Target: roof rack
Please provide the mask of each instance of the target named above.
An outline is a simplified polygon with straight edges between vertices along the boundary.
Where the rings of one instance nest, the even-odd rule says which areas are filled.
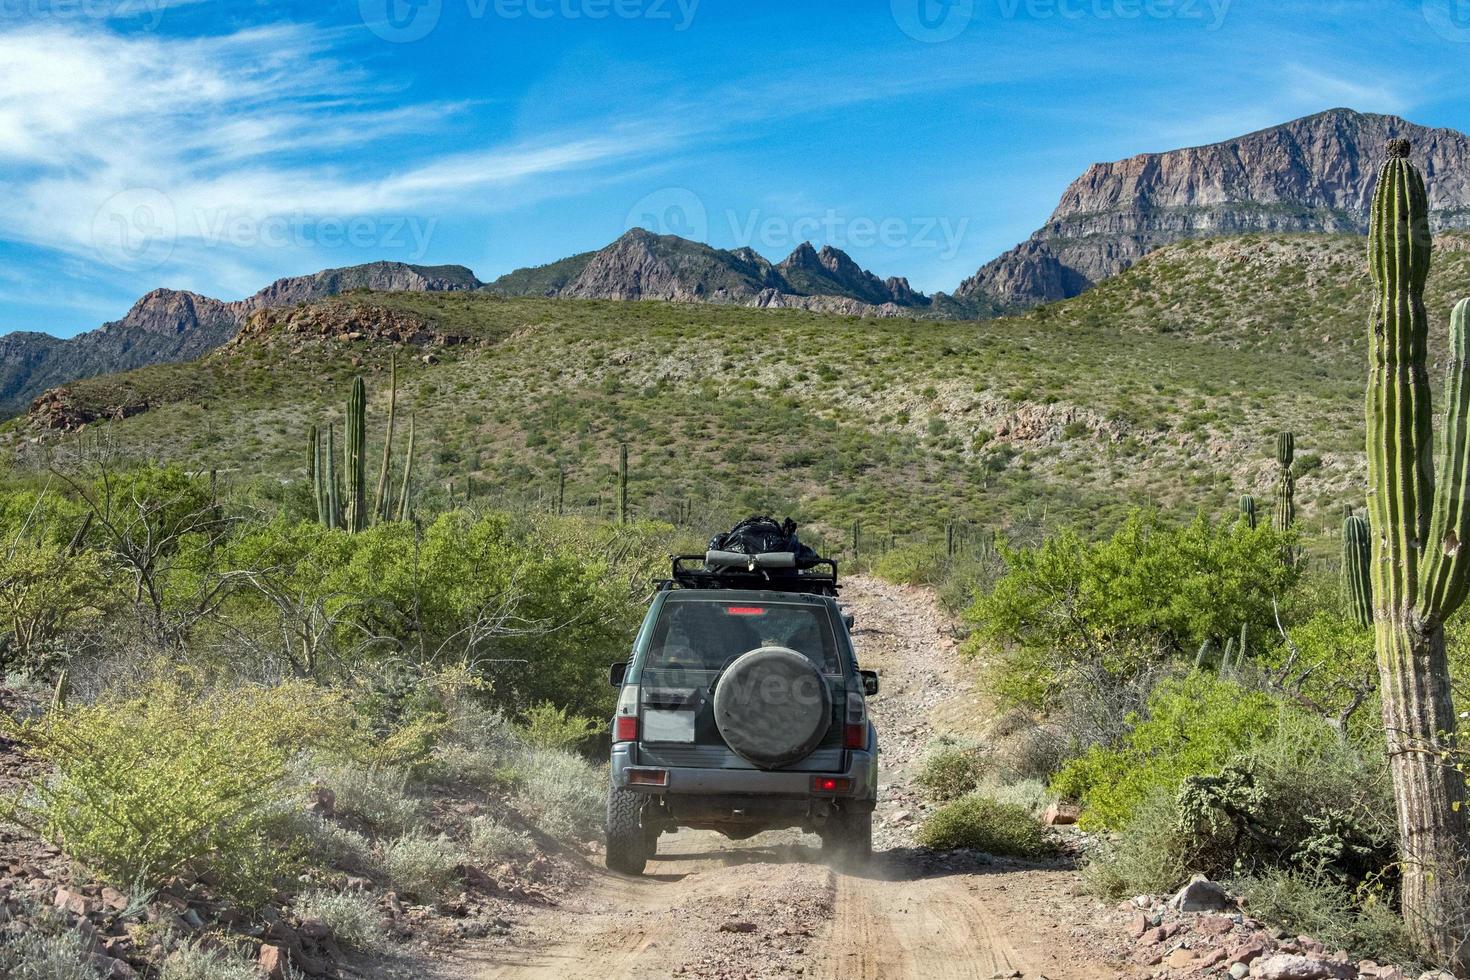
[[[839,589],[837,562],[830,559],[819,559],[811,568],[801,569],[788,566],[761,566],[754,558],[744,566],[725,564],[712,564],[706,555],[672,555],[672,578],[659,584],[665,588],[738,590],[742,589],[836,596]]]

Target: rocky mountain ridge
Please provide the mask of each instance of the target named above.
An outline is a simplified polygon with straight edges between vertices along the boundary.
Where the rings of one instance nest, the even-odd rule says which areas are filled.
[[[1260,232],[1366,233],[1370,201],[1386,141],[1406,137],[1414,143],[1414,158],[1425,173],[1436,230],[1470,228],[1470,137],[1454,130],[1421,126],[1398,117],[1335,109],[1219,143],[1161,153],[1145,153],[1116,162],[1094,164],[1066,190],[1049,221],[1028,240],[983,267],[955,291],[958,298],[1013,309],[1069,298],[1124,270],[1155,249],[1177,241]]]
[[[252,313],[333,296],[354,289],[428,291],[475,289],[481,285],[469,270],[459,266],[422,267],[393,262],[377,262],[359,266],[325,270],[311,275],[282,278],[244,300],[227,302],[190,292],[159,287],[140,298],[124,317],[65,341],[42,333],[21,332],[0,336],[0,416],[22,411],[47,389],[81,379],[150,365],[196,359],[232,339]]]
[[[857,265],[843,250],[804,243],[789,256],[775,265],[748,247],[728,251],[635,227],[605,248],[538,268],[518,270],[490,283],[487,289],[505,295],[595,299],[706,302],[767,308],[796,308],[874,317],[913,316],[929,307],[932,300],[913,290],[906,279],[895,277],[884,280]]]

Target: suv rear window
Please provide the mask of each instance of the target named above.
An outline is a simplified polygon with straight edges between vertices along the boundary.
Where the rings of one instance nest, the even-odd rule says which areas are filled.
[[[807,657],[826,674],[842,673],[830,617],[825,607],[806,604],[736,600],[682,600],[665,602],[654,629],[645,661],[646,668],[658,670],[719,670],[741,655],[761,647],[778,646],[796,650]]]

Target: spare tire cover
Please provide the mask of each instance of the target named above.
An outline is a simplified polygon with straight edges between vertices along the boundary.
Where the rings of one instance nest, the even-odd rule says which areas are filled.
[[[787,647],[762,647],[739,656],[723,673],[714,692],[715,721],[722,737],[734,752],[762,769],[775,769],[807,757],[821,743],[832,723],[832,702],[826,678],[806,656]]]

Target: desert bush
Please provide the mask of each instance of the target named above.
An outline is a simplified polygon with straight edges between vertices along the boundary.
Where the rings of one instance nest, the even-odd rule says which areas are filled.
[[[1170,892],[1188,880],[1192,873],[1190,857],[1193,840],[1179,824],[1177,806],[1173,797],[1161,789],[1143,800],[1134,808],[1122,832],[1102,839],[1083,870],[1083,877],[1089,888],[1104,897],[1119,898],[1140,894],[1158,894]]]
[[[540,748],[572,750],[578,748],[602,729],[602,724],[590,717],[573,714],[550,703],[541,703],[527,710],[520,728],[520,735],[527,744]]]
[[[529,749],[517,763],[515,797],[529,812],[536,826],[553,837],[571,840],[591,840],[601,832],[606,795],[605,776],[580,758],[564,751],[545,749]]]
[[[418,827],[423,819],[423,803],[407,793],[409,777],[406,772],[391,768],[373,767],[347,762],[325,769],[322,778],[336,796],[335,807],[339,813],[356,818],[379,833],[396,836],[406,834]]]
[[[16,670],[43,675],[56,665],[55,643],[71,628],[98,617],[107,605],[108,582],[100,556],[87,550],[72,555],[63,544],[24,540],[0,545],[0,671]]]
[[[933,546],[916,544],[898,547],[881,554],[873,564],[873,573],[888,582],[903,585],[919,585],[935,583],[941,579],[946,562],[944,554]]]
[[[298,896],[293,902],[294,911],[301,919],[315,919],[326,925],[335,940],[345,947],[370,953],[384,946],[384,936],[378,925],[381,915],[374,900],[368,895],[345,893],[327,889],[314,889]]]
[[[384,849],[382,863],[385,872],[399,891],[427,902],[436,901],[448,892],[457,879],[456,867],[461,863],[461,856],[451,841],[445,836],[431,837],[414,835],[401,837],[389,843]]]
[[[304,858],[316,867],[326,869],[340,869],[363,875],[375,874],[381,870],[379,861],[370,841],[359,833],[293,805],[282,819],[282,825],[286,834],[301,841]]]
[[[1266,524],[1255,530],[1238,521],[1213,522],[1203,516],[1184,526],[1172,526],[1155,514],[1136,513],[1110,539],[1091,543],[1074,531],[1065,529],[1037,548],[1017,551],[1002,549],[1007,569],[990,592],[977,598],[966,616],[977,628],[967,649],[974,654],[988,646],[1007,651],[994,669],[996,690],[1011,700],[1034,707],[1052,708],[1065,677],[1077,664],[1089,664],[1093,670],[1126,679],[1167,660],[1192,657],[1205,639],[1222,641],[1246,624],[1255,636],[1274,628],[1273,601],[1293,589],[1301,573],[1278,560],[1287,542]]]
[[[1025,807],[999,802],[978,794],[971,794],[947,804],[936,811],[925,821],[916,838],[922,846],[938,849],[969,848],[996,855],[1035,858],[1043,857],[1054,853],[1054,844],[1034,815]]]
[[[1041,779],[1027,779],[1019,782],[1009,783],[988,782],[981,785],[976,792],[1000,803],[1023,807],[1038,817],[1055,801],[1055,796]]]
[[[483,816],[474,818],[469,824],[467,850],[468,855],[475,864],[482,867],[501,864],[508,861],[525,859],[534,853],[534,845],[528,835],[491,817]]]
[[[6,816],[52,842],[99,876],[124,888],[157,887],[175,875],[207,875],[224,894],[247,901],[265,897],[295,860],[290,848],[277,840],[282,809],[289,805],[287,759],[297,746],[333,724],[332,699],[317,696],[307,685],[287,685],[274,689],[234,689],[200,693],[175,680],[158,680],[131,696],[63,710],[24,724],[9,723],[12,734],[40,759],[54,767],[55,777],[34,780],[25,794],[8,802]]]
[[[535,536],[534,529],[497,512],[476,516],[458,511],[443,515],[421,532],[410,524],[381,524],[355,535],[281,521],[252,529],[235,538],[218,558],[224,568],[260,569],[253,580],[258,587],[236,590],[225,614],[247,622],[276,624],[277,631],[294,641],[280,652],[304,671],[335,678],[365,663],[407,662],[423,673],[444,662],[469,663],[495,684],[482,694],[497,706],[517,711],[542,702],[599,715],[610,708],[611,694],[602,682],[605,664],[628,643],[638,621],[620,565],[612,558],[582,553]]]
[[[1051,784],[1060,795],[1080,801],[1085,825],[1118,829],[1126,825],[1134,809],[1145,799],[1159,791],[1172,796],[1189,776],[1214,776],[1255,741],[1275,733],[1284,709],[1263,693],[1248,692],[1231,682],[1196,673],[1185,679],[1163,683],[1148,697],[1147,712],[1115,748],[1096,747],[1065,765]]]
[[[223,948],[207,946],[200,943],[186,943],[178,948],[165,959],[159,971],[159,980],[261,980],[262,973],[253,962],[242,953]]]
[[[48,910],[37,912],[27,910],[25,917],[26,929],[18,930],[13,927],[0,929],[0,975],[11,980],[103,980],[101,973],[92,965],[90,945],[79,930],[73,929],[57,915]]]
[[[1404,923],[1393,907],[1390,895],[1371,889],[1353,889],[1339,881],[1300,872],[1267,870],[1233,881],[1234,888],[1244,896],[1253,916],[1281,925],[1297,935],[1308,935],[1332,949],[1347,949],[1355,956],[1408,966],[1416,963],[1418,954]]]
[[[988,770],[985,751],[975,742],[962,741],[946,736],[936,740],[927,750],[914,781],[936,802],[946,802],[959,798],[975,789]]]
[[[1370,749],[1340,739],[1323,721],[1295,712],[1285,712],[1276,730],[1228,758],[1215,773],[1188,776],[1172,792],[1167,784],[1155,785],[1087,868],[1088,877],[1099,890],[1110,895],[1167,891],[1199,872],[1216,879],[1273,874],[1283,870],[1315,880],[1334,882],[1350,890],[1372,882],[1392,883],[1395,813],[1381,745]]]

